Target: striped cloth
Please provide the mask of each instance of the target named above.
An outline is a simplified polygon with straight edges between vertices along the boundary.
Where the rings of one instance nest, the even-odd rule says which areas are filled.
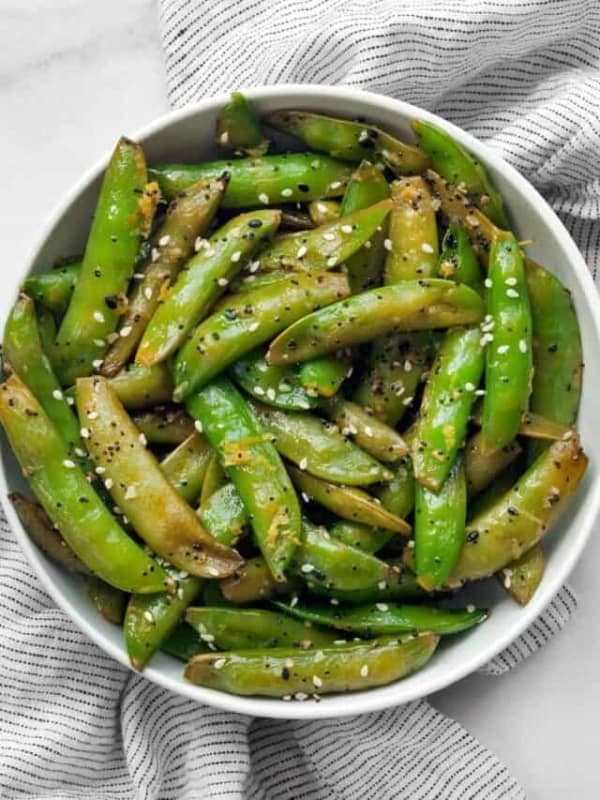
[[[76,630],[41,588],[0,515],[0,783],[0,797],[68,800],[296,800],[386,800],[519,800],[526,795],[502,764],[456,723],[440,715],[425,700],[373,715],[315,722],[256,720],[203,707],[164,691],[115,663]],[[438,112],[491,144],[543,191],[580,245],[594,274],[599,264],[599,234],[600,130],[595,111],[600,106],[600,6],[596,0],[443,0],[286,0],[285,4],[260,0],[161,0],[160,13],[171,103],[178,106],[236,86],[285,82],[341,83],[387,93]],[[572,594],[564,588],[535,625],[484,669],[489,674],[500,675],[544,644],[568,619],[576,605]]]

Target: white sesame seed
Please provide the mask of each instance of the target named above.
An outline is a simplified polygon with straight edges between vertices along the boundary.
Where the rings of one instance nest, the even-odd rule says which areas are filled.
[[[250,332],[254,332],[258,330],[260,326],[259,322],[258,321],[254,321],[249,325],[248,329]]]
[[[506,296],[510,298],[519,298],[520,296],[519,292],[514,289],[511,288],[506,290]]]
[[[370,426],[365,426],[364,431],[366,436],[370,438],[374,437],[374,432],[372,427]]]
[[[269,387],[266,392],[267,397],[272,401],[274,401],[276,397],[276,393],[275,390],[271,387]]]
[[[308,699],[309,695],[303,692],[296,692],[294,696],[294,698],[298,701],[304,701]]]
[[[136,486],[131,485],[127,487],[125,494],[125,499],[128,500],[135,499],[137,496],[137,491],[135,487]]]
[[[101,338],[97,338],[93,340],[93,344],[97,347],[101,348],[105,346],[105,340]]]
[[[522,338],[519,342],[519,348],[520,352],[524,354],[527,353],[528,348],[527,346],[527,342],[523,339]]]
[[[376,607],[379,611],[386,612],[389,610],[389,606],[387,604],[383,603],[376,603]]]
[[[104,314],[101,311],[97,310],[93,312],[93,317],[95,321],[99,323],[103,323],[105,320]]]
[[[360,676],[365,678],[367,677],[369,673],[369,669],[368,665],[365,664],[361,666],[360,671]]]
[[[497,353],[501,355],[503,355],[507,353],[509,349],[509,345],[502,345],[497,348]]]
[[[434,252],[434,249],[431,244],[424,242],[421,246],[421,248],[422,252],[430,254]]]
[[[391,239],[387,238],[384,241],[384,247],[386,251],[390,252],[392,251],[393,245]]]
[[[262,192],[258,195],[258,199],[262,204],[267,205],[269,204],[269,198],[267,194],[263,192]]]
[[[323,652],[324,651],[318,650],[320,651],[316,651],[314,657],[314,661],[315,663],[319,663],[320,661],[324,660],[325,656]]]
[[[138,436],[138,440],[141,445],[145,447],[147,444],[147,439],[144,433],[140,432]]]
[[[408,549],[414,549],[415,547],[415,543],[414,539],[410,539],[407,544]]]
[[[302,492],[301,495],[302,500],[306,503],[308,503],[310,502],[310,498],[306,492]]]
[[[63,392],[58,389],[54,389],[52,393],[52,397],[57,400],[63,400],[64,398]]]
[[[92,364],[93,368],[97,370],[101,368],[103,363],[103,359],[96,359],[92,361]]]
[[[484,281],[484,285],[486,288],[490,288],[492,287],[492,283],[491,279],[487,278]]]
[[[218,278],[217,283],[220,287],[226,287],[229,283],[228,279],[224,278],[225,277],[222,277]]]
[[[341,640],[334,640],[333,644],[338,646],[347,644],[347,640],[343,640],[339,639]]]
[[[284,188],[281,192],[281,196],[284,197],[291,197],[293,194],[293,190],[290,188]]]
[[[306,470],[307,468],[308,462],[307,457],[303,457],[300,461],[298,465],[301,470]]]
[[[413,399],[412,395],[411,397],[408,397],[403,400],[403,405],[406,406],[410,405],[412,403]]]
[[[327,259],[327,265],[328,267],[332,267],[336,266],[337,262],[337,256],[333,256]]]
[[[486,314],[484,318],[484,322],[489,322],[493,321],[493,319],[492,315],[488,313],[489,314]]]
[[[224,658],[219,658],[215,660],[213,665],[216,670],[220,670],[224,667],[226,663],[226,659]]]
[[[85,439],[91,438],[90,437],[90,432],[88,428],[84,427],[83,426],[80,430],[80,436]]]
[[[143,615],[144,619],[151,624],[153,624],[155,620],[153,615],[151,611],[147,610],[143,612]]]
[[[351,234],[353,230],[352,225],[348,224],[345,224],[341,226],[341,231],[346,234]]]
[[[317,688],[321,688],[323,684],[323,681],[317,675],[313,675],[312,677],[312,681],[313,685]]]
[[[291,599],[290,602],[290,607],[294,607],[297,605],[298,601],[299,600],[298,595],[294,594]]]
[[[336,598],[331,598],[330,600],[330,604],[335,606],[339,605],[339,600]]]
[[[151,300],[153,293],[153,291],[151,287],[145,287],[143,291],[144,295],[147,300]]]
[[[300,259],[307,253],[307,247],[303,244],[298,250],[296,256],[299,260]]]
[[[282,696],[282,700],[285,701],[291,701],[292,699],[292,695],[288,694]]]
[[[231,261],[235,263],[239,262],[239,261],[241,257],[241,251],[235,251],[231,256]]]
[[[195,252],[198,252],[203,246],[203,241],[202,237],[198,236],[195,240],[194,244],[194,248]]]
[[[229,131],[225,130],[221,134],[219,138],[220,143],[224,145],[228,144],[229,138]]]
[[[372,244],[371,240],[369,240],[365,242],[363,246],[365,249],[369,250],[372,248]]]
[[[413,363],[408,359],[404,361],[403,368],[405,372],[411,372],[413,368]]]
[[[486,390],[484,389],[478,389],[474,392],[475,396],[483,396],[486,394]]]
[[[76,467],[76,465],[74,461],[70,459],[67,459],[63,460],[63,466],[64,466],[69,469],[72,469]]]
[[[163,235],[159,240],[159,246],[164,247],[168,245],[171,239],[170,235]]]
[[[176,594],[178,599],[183,600],[184,598],[184,592],[183,587],[178,587]]]
[[[106,338],[108,344],[112,344],[113,343],[119,338],[119,334],[116,332],[111,332]]]
[[[121,338],[126,338],[131,334],[132,330],[132,326],[125,326],[120,329],[120,330],[119,334]]]
[[[472,382],[467,382],[465,385],[465,391],[470,391],[468,392],[475,391],[476,387],[475,386]]]
[[[133,274],[133,278],[136,280],[143,280],[145,276],[145,274],[143,273],[137,272]]]
[[[85,457],[87,455],[86,451],[79,447],[74,447],[74,451],[77,456],[81,458]]]
[[[505,280],[505,284],[508,286],[513,286],[517,285],[517,281],[518,282],[516,277],[510,277]]]
[[[379,581],[377,585],[378,589],[383,591],[384,590],[387,588],[387,582],[384,580],[380,581]]]
[[[339,181],[335,181],[330,184],[330,188],[334,190],[338,189],[342,187],[342,183]]]
[[[195,430],[199,433],[203,433],[203,426],[201,421],[199,420],[195,420],[194,422],[194,426]]]
[[[200,638],[204,641],[208,643],[210,643],[214,642],[215,637],[211,634],[207,633],[200,633]]]
[[[87,414],[88,419],[93,420],[97,419],[98,417],[98,412],[96,411],[89,411]]]
[[[101,466],[97,466],[95,469],[95,473],[99,475],[101,475],[105,473],[106,472],[106,468]]]
[[[254,395],[255,394],[259,396],[263,396],[265,394],[265,390],[261,387],[257,385],[256,384],[253,388]]]
[[[260,261],[256,260],[249,265],[249,269],[250,273],[254,273],[258,271],[260,267]]]
[[[475,611],[476,607],[474,604],[468,604],[466,607],[466,611],[469,613],[473,613]]]
[[[154,263],[158,261],[160,257],[160,252],[157,247],[156,249],[154,246],[151,250],[151,261]]]
[[[301,570],[303,573],[308,574],[314,571],[315,567],[311,564],[306,563],[302,565]]]
[[[113,486],[114,484],[112,479],[111,478],[107,478],[104,483],[105,488],[108,490],[109,490],[114,487]]]
[[[327,232],[322,235],[323,239],[327,241],[334,241],[336,238],[335,234],[330,232]]]

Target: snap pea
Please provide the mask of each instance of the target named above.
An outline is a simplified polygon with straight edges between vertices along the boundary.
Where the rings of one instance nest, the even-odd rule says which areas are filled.
[[[253,159],[247,158],[209,162],[201,164],[173,164],[159,165],[149,170],[149,176],[158,182],[163,195],[170,199],[201,178],[216,178],[226,172],[231,176],[222,204],[224,208],[246,208],[288,202],[306,202],[321,198],[341,196],[352,171],[350,166],[341,161],[312,153],[290,153]]]
[[[169,482],[154,457],[140,440],[139,432],[105,378],[93,377],[78,380],[76,384],[78,413],[82,424],[89,429],[88,443],[91,453],[99,467],[103,468],[105,486],[115,502],[127,517],[138,534],[153,550],[176,567],[198,577],[224,577],[234,572],[241,562],[240,556],[232,549],[216,542],[204,529],[195,513]]]
[[[313,585],[310,590],[315,595],[328,597],[348,605],[361,605],[368,603],[385,602],[389,600],[403,600],[409,598],[420,598],[426,595],[424,590],[417,582],[415,575],[403,565],[391,564],[392,568],[387,578],[376,586],[365,590],[351,591],[329,590]]]
[[[33,393],[64,440],[72,453],[80,444],[80,435],[79,424],[61,390],[60,384],[42,347],[33,301],[26,295],[21,293],[12,308],[6,324],[4,333],[3,352],[4,359]]]
[[[143,409],[167,402],[171,399],[173,388],[170,371],[166,363],[161,363],[149,367],[133,363],[129,363],[120,372],[110,379],[110,383],[120,400],[127,409]]]
[[[372,412],[355,403],[337,398],[324,407],[325,412],[338,426],[343,436],[351,436],[361,448],[381,461],[388,462],[394,462],[408,453],[408,445],[394,429],[377,419]]]
[[[394,603],[359,606],[350,609],[317,604],[305,605],[300,603],[293,605],[280,601],[274,601],[275,605],[293,617],[362,636],[367,638],[413,632],[429,632],[440,635],[460,633],[484,621],[487,616],[487,610],[479,608],[472,610],[466,609],[452,610],[421,605],[401,605]]]
[[[207,439],[219,455],[222,465],[238,491],[250,518],[255,538],[276,579],[280,581],[292,558],[301,533],[300,507],[293,487],[278,453],[245,400],[228,380],[220,377],[187,399],[187,408],[191,415],[202,423]]]
[[[275,271],[263,272],[242,273],[231,285],[231,293],[223,296],[213,307],[213,313],[220,311],[228,307],[231,302],[236,302],[244,296],[248,296],[257,289],[270,285],[277,284],[282,280],[290,277],[289,270],[273,270]]]
[[[329,534],[343,543],[370,554],[374,554],[378,551],[382,549],[393,536],[393,532],[383,529],[376,528],[372,526],[347,520],[339,520],[329,527]]]
[[[315,200],[308,204],[308,210],[311,221],[314,226],[321,226],[331,222],[339,218],[341,214],[340,203],[332,200]]]
[[[531,412],[526,412],[522,419],[519,429],[519,433],[531,439],[537,439],[554,441],[563,438],[569,431],[570,427],[538,414]]]
[[[492,332],[483,335],[490,337],[486,347],[485,394],[482,413],[482,449],[489,452],[499,449],[512,441],[517,434],[523,417],[527,409],[531,382],[532,360],[532,323],[523,265],[523,258],[518,243],[511,233],[493,241],[489,257],[487,306]]]
[[[320,397],[332,397],[339,391],[344,381],[349,375],[351,369],[347,361],[335,356],[323,356],[301,363],[298,368],[298,374],[300,382],[308,394]]]
[[[269,148],[269,141],[264,138],[260,122],[251,105],[241,92],[233,92],[229,101],[221,110],[216,123],[215,141],[218,146],[237,155],[247,155],[251,157],[258,157],[264,154]]]
[[[201,653],[208,651],[208,646],[202,641],[197,633],[186,622],[180,622],[171,633],[166,640],[162,642],[160,649],[167,654],[181,661],[186,663],[195,656]]]
[[[54,313],[63,314],[67,308],[81,270],[81,259],[61,265],[47,272],[37,273],[28,276],[23,285],[23,289],[33,300]]]
[[[372,236],[382,224],[390,211],[391,203],[388,199],[374,205],[339,218],[327,224],[310,230],[286,234],[279,237],[259,254],[258,259],[262,270],[282,269],[291,266],[299,271],[303,269],[314,271],[330,269],[340,265],[360,249]]]
[[[277,408],[292,410],[307,410],[320,404],[320,399],[307,391],[301,383],[298,370],[291,366],[281,366],[269,365],[264,358],[265,352],[264,348],[259,348],[237,360],[230,368],[230,374],[246,393],[253,397]]]
[[[203,523],[212,536],[225,544],[234,545],[244,531],[249,522],[248,515],[238,491],[232,483],[227,483],[213,492],[210,496],[199,508],[200,517]]]
[[[125,591],[148,593],[163,590],[167,576],[163,569],[128,536],[111,515],[98,496],[82,471],[72,460],[66,444],[35,397],[20,379],[13,375],[0,388],[0,419],[15,455],[35,494],[52,522],[56,526],[67,543],[92,572],[110,584]]]
[[[517,481],[513,487],[489,507],[470,520],[466,528],[464,544],[457,564],[447,583],[452,586],[467,580],[479,579],[497,572],[537,544],[565,508],[584,474],[587,464],[587,458],[581,449],[577,436],[573,435],[568,439],[555,442],[537,458],[529,468]]]
[[[287,594],[298,588],[299,583],[294,576],[284,576],[284,580],[276,581],[267,563],[262,556],[257,556],[246,559],[245,563],[230,577],[220,582],[221,591],[226,600],[232,603],[239,604],[256,602],[276,595]]]
[[[455,223],[450,223],[443,238],[439,266],[439,273],[440,277],[453,280],[459,283],[464,283],[470,286],[480,293],[483,293],[483,281],[480,265],[469,238],[461,226]]]
[[[436,493],[417,482],[415,486],[415,515],[414,519],[415,561],[415,571],[419,582],[425,589],[430,591],[444,582],[452,572],[458,560],[464,540],[467,508],[467,493],[464,467],[460,457],[454,464],[440,489]]]
[[[276,210],[262,210],[236,216],[213,234],[204,247],[186,263],[162,304],[158,305],[144,333],[135,357],[138,363],[150,365],[164,360],[179,348],[195,325],[203,318],[234,275],[238,273],[244,264],[275,231],[280,223],[280,212]]]
[[[180,408],[163,406],[143,411],[134,412],[131,417],[135,425],[151,444],[158,445],[176,445],[185,441],[194,431],[193,420]]]
[[[384,281],[388,285],[404,280],[433,277],[437,272],[438,264],[438,243],[437,224],[432,195],[426,182],[419,176],[395,180],[391,185],[392,208],[389,218],[389,226]]]
[[[500,193],[495,189],[482,165],[449,134],[431,123],[420,120],[413,120],[411,126],[418,138],[419,144],[430,160],[433,168],[448,181],[457,185],[464,185],[466,190],[478,206],[483,209],[490,219],[503,228],[509,227]]]
[[[172,451],[162,460],[160,465],[163,472],[171,484],[176,490],[187,502],[191,503],[197,499],[200,495],[209,464],[214,452],[204,436],[194,431],[176,448]],[[209,529],[210,534],[215,534]]]
[[[113,307],[112,298],[124,293],[134,268],[134,262],[140,239],[149,229],[158,190],[155,184],[145,188],[147,177],[144,156],[140,146],[123,138],[118,143],[105,173],[79,276],[68,307],[57,334],[57,353],[59,357],[59,377],[64,386],[73,383],[76,377],[90,374],[101,362],[108,348],[107,337],[115,331],[119,312]]]
[[[464,455],[468,494],[471,497],[481,492],[489,486],[510,464],[514,463],[522,452],[522,448],[518,441],[514,440],[503,447],[490,453],[483,450],[482,434],[480,431],[470,436],[464,449]]]
[[[206,233],[220,204],[227,185],[227,176],[221,176],[218,180],[208,181],[202,180],[190,186],[169,205],[164,221],[153,238],[150,257],[136,277],[128,297],[128,303],[119,325],[119,334],[113,342],[104,360],[101,371],[104,376],[115,376],[135,353],[149,323],[161,302],[168,298],[170,290],[184,264],[193,256],[198,238]],[[207,266],[204,259],[203,266]]]
[[[269,362],[275,364],[300,362],[339,348],[372,340],[376,337],[402,330],[428,330],[480,322],[483,316],[483,306],[480,296],[469,287],[438,279],[406,281],[396,285],[372,289],[333,304],[303,317],[286,329],[272,342],[266,357]]]
[[[245,295],[236,302],[231,302],[228,307],[203,321],[177,354],[174,365],[175,390],[173,399],[180,401],[202,386],[248,352],[266,342],[295,321],[318,308],[348,295],[349,289],[346,276],[327,272],[307,275],[292,275],[274,284],[263,287]]]
[[[415,493],[415,482],[411,459],[405,456],[402,460],[392,466],[394,477],[388,482],[384,484],[376,491],[376,495],[385,509],[401,518],[407,517],[413,509]]]
[[[287,647],[304,650],[332,646],[338,637],[334,632],[312,626],[310,622],[300,622],[288,615],[265,609],[244,609],[221,607],[191,607],[186,611],[186,620],[200,635],[204,636],[220,650],[236,650]]]
[[[319,650],[318,663],[314,652],[287,648],[274,648],[263,652],[252,650],[196,655],[186,666],[185,678],[193,683],[239,695],[260,695],[300,700],[308,699],[308,695],[361,690],[389,683],[403,677],[420,668],[431,658],[440,638],[433,634],[428,633],[401,640],[397,638],[335,646]]]
[[[530,601],[542,580],[544,574],[546,561],[542,545],[539,543],[501,570],[497,576],[503,587],[507,592],[519,605],[524,606]]]
[[[342,518],[384,528],[405,535],[411,532],[410,525],[381,506],[367,493],[355,487],[337,485],[317,478],[303,471],[290,466],[288,471],[296,486],[310,499],[335,513]]]
[[[325,480],[352,485],[366,485],[391,478],[391,473],[381,464],[342,435],[336,425],[314,416],[307,412],[284,411],[263,406],[253,401],[253,408],[265,431],[273,433],[275,446],[281,455],[301,467],[309,473]]]
[[[226,477],[218,453],[214,452],[208,463],[202,486],[200,500],[200,506],[204,505],[212,495],[226,484]]]
[[[41,550],[54,561],[71,572],[90,575],[90,570],[66,542],[49,518],[42,506],[17,492],[12,492],[8,496],[15,509],[21,523],[30,537]]]
[[[57,327],[54,314],[42,306],[35,307],[35,314],[41,347],[49,362],[56,377],[55,360],[55,344]]]
[[[335,118],[310,112],[290,110],[271,112],[265,117],[265,121],[269,126],[299,138],[310,148],[349,161],[359,162],[366,158],[375,158],[382,160],[396,172],[400,174],[416,174],[422,172],[428,165],[428,159],[425,153],[417,147],[404,143],[376,126],[351,120]]]
[[[435,358],[423,396],[412,447],[413,470],[418,481],[432,492],[439,492],[452,468],[457,454],[463,443],[471,410],[484,368],[484,356],[480,328],[456,328],[447,332]]]
[[[128,600],[128,594],[116,588],[93,576],[86,578],[86,592],[97,612],[107,621],[116,625],[122,625]]]

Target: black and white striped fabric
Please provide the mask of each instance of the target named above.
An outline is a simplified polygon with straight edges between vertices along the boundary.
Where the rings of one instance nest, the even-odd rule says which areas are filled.
[[[378,714],[312,723],[253,719],[209,709],[168,693],[123,668],[85,639],[52,603],[32,573],[4,520],[0,515],[0,773],[0,797],[39,800],[319,800],[386,800],[521,800],[526,795],[502,764],[460,726],[421,701]],[[160,0],[160,14],[171,102],[177,106],[238,86],[287,82],[319,82],[358,86],[389,94],[433,110],[489,142],[544,192],[582,249],[594,274],[600,265],[599,233],[600,133],[596,111],[600,104],[600,6],[597,0],[309,0]],[[565,624],[577,604],[566,587],[528,632],[484,668],[486,673],[499,676],[540,647]]]

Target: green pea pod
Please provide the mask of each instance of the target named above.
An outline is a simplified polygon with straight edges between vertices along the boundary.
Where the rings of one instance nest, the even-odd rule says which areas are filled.
[[[252,603],[278,595],[287,594],[299,588],[300,584],[294,576],[286,577],[281,581],[276,581],[268,565],[262,555],[246,559],[245,563],[230,577],[220,582],[221,591],[227,601],[236,604]]]
[[[372,526],[346,520],[339,520],[329,527],[329,534],[343,543],[370,554],[374,554],[378,551],[382,549],[393,536],[393,532],[383,529],[376,528]]]
[[[93,576],[86,578],[86,590],[88,596],[98,613],[107,621],[113,624],[120,626],[123,622],[128,599],[128,594],[116,588]],[[148,597],[148,595],[140,595],[140,597]]]
[[[311,474],[329,481],[354,485],[366,485],[388,479],[392,476],[385,467],[342,435],[336,425],[314,416],[307,412],[283,411],[266,407],[254,402],[253,407],[264,429],[274,435],[276,447],[280,454]]]
[[[385,602],[389,600],[404,600],[408,598],[422,598],[426,594],[422,587],[418,584],[415,575],[403,565],[393,565],[388,577],[377,585],[366,590],[351,591],[329,590],[313,585],[310,590],[314,595],[328,597],[348,605],[362,605],[368,603]]]
[[[335,356],[323,356],[302,363],[298,369],[299,380],[307,393],[321,397],[333,397],[340,389],[345,379],[349,376],[351,369],[347,361],[340,359]]]
[[[52,369],[50,362],[42,347],[33,302],[26,294],[20,294],[10,313],[4,332],[3,355],[5,360],[33,393],[72,452],[80,443],[79,423],[62,393],[60,384]]]
[[[483,335],[490,337],[486,347],[485,394],[482,415],[483,450],[490,452],[502,448],[515,438],[528,405],[532,366],[532,322],[522,256],[518,243],[511,233],[493,241],[489,256],[487,306],[492,332]]]
[[[167,576],[163,569],[130,538],[110,514],[80,468],[72,461],[66,444],[35,397],[17,376],[13,376],[0,387],[0,421],[4,428],[14,453],[38,500],[67,543],[92,572],[110,584],[125,591],[145,593],[157,592],[164,589]]]
[[[265,118],[265,122],[270,126],[300,139],[310,148],[348,161],[359,162],[366,158],[374,158],[382,160],[399,174],[418,174],[428,166],[428,159],[425,153],[417,147],[404,143],[382,130],[372,125],[345,119],[340,119],[305,111],[285,110],[270,113]]]
[[[251,105],[241,92],[233,92],[229,101],[222,109],[217,120],[215,136],[216,145],[237,155],[247,155],[251,157],[260,157],[268,150],[269,142],[263,135],[262,129],[258,118]]]
[[[372,236],[383,223],[391,208],[391,201],[385,200],[370,207],[339,218],[327,224],[311,230],[287,234],[278,238],[259,255],[258,260],[263,270],[283,269],[291,265],[296,269],[314,271],[330,269],[344,262],[361,248]]]
[[[483,281],[480,265],[469,238],[462,227],[455,223],[450,223],[443,239],[439,267],[439,273],[440,277],[469,285],[479,293],[483,293]]]
[[[371,410],[376,418],[391,426],[397,426],[411,406],[420,385],[423,373],[428,364],[432,347],[430,332],[415,332],[388,336],[375,340],[371,347],[368,366],[365,375],[356,388],[353,398],[359,404]]]
[[[392,480],[382,486],[376,491],[376,495],[384,508],[393,514],[401,518],[407,517],[413,509],[415,494],[415,482],[411,459],[406,457],[392,467],[394,474]]]
[[[288,615],[265,609],[244,609],[221,607],[192,607],[186,611],[186,620],[200,635],[220,650],[237,650],[287,647],[304,650],[332,646],[338,637],[334,632],[325,630],[294,619]]]
[[[503,228],[509,227],[500,193],[495,189],[482,165],[449,134],[431,123],[414,119],[411,125],[418,138],[419,144],[429,158],[434,169],[448,181],[457,185],[462,184],[478,206],[498,225]]]
[[[468,515],[470,519],[480,516],[483,512],[488,510],[494,503],[513,487],[517,480],[523,473],[522,459],[517,458],[500,471],[498,471],[492,482],[481,492],[475,496],[469,495]],[[469,481],[466,486],[469,490]],[[470,479],[467,474],[467,482]]]
[[[393,204],[389,219],[388,245],[385,266],[385,283],[389,285],[404,280],[432,277],[437,273],[438,261],[438,240],[436,214],[433,205],[433,198],[426,182],[419,175],[394,181],[391,188],[391,195]]]
[[[466,580],[473,580],[485,577],[497,572],[537,544],[565,508],[584,474],[587,464],[587,458],[581,449],[578,438],[575,434],[568,439],[555,442],[541,454],[511,489],[490,506],[469,521],[465,534],[465,541],[457,564],[447,583],[451,586],[457,585]]]
[[[318,308],[348,295],[349,289],[346,277],[341,274],[318,273],[309,275],[292,275],[274,284],[263,287],[243,296],[236,302],[232,302],[223,310],[214,314],[199,325],[177,355],[174,365],[175,390],[173,399],[180,401],[199,388],[247,353],[270,340],[287,326]]]
[[[71,385],[77,376],[88,375],[100,365],[108,347],[107,337],[115,331],[119,314],[111,299],[125,292],[134,268],[134,263],[140,240],[149,227],[154,209],[154,200],[144,189],[147,180],[145,159],[140,146],[124,138],[118,142],[105,173],[79,277],[57,335],[57,352],[60,358],[60,370],[59,377],[64,385]],[[157,192],[155,187],[148,192]]]
[[[153,238],[150,255],[141,272],[136,274],[128,299],[128,303],[119,325],[119,332],[104,360],[101,372],[106,376],[115,376],[135,353],[147,327],[162,300],[168,296],[169,288],[174,282],[182,267],[194,254],[196,244],[201,244],[198,238],[206,233],[219,207],[227,185],[227,176],[223,176],[213,181],[200,181],[179,194],[167,210],[165,220]],[[204,258],[203,266],[207,266]]]
[[[334,399],[329,405],[325,406],[325,411],[341,430],[342,435],[352,437],[357,444],[364,450],[381,461],[394,462],[408,453],[408,445],[394,429],[377,419],[372,412],[368,411],[358,404],[341,399]]]
[[[56,377],[55,360],[55,346],[57,326],[54,314],[42,306],[37,306],[35,310],[35,314],[37,326],[41,347],[49,362],[52,370]]]
[[[91,574],[89,569],[66,542],[49,518],[42,506],[17,492],[11,492],[9,497],[22,524],[29,536],[42,551],[54,561],[69,571],[86,575]]]
[[[421,484],[432,492],[439,492],[449,474],[464,440],[471,410],[484,368],[484,358],[480,328],[457,328],[447,332],[437,353],[424,392],[412,448],[412,457],[415,476]]]
[[[231,283],[231,294],[224,295],[213,307],[213,313],[228,308],[231,303],[236,303],[244,296],[248,296],[257,289],[271,285],[278,284],[281,280],[289,277],[289,270],[276,270],[265,272],[249,272],[243,273],[235,280]]]
[[[162,363],[147,367],[139,364],[129,363],[120,372],[110,379],[110,383],[120,400],[127,409],[143,409],[167,402],[171,399],[173,388],[170,371],[166,363]]]
[[[320,198],[341,196],[352,171],[350,166],[341,161],[312,153],[290,153],[253,159],[247,158],[209,162],[198,164],[169,164],[156,166],[149,170],[150,177],[158,182],[163,195],[171,199],[201,178],[217,178],[225,172],[229,173],[230,179],[222,204],[224,208],[249,208],[264,205],[276,205],[281,202],[307,202]]]
[[[404,605],[379,603],[374,605],[359,606],[351,609],[314,605],[291,604],[280,601],[274,601],[277,607],[294,617],[321,625],[368,638],[414,632],[430,632],[440,635],[460,633],[487,619],[487,609],[470,609],[451,610],[421,605]]]
[[[414,528],[415,550],[415,570],[419,582],[425,589],[430,591],[443,583],[453,571],[459,557],[464,539],[467,508],[467,492],[465,474],[462,460],[458,458],[437,494],[419,483],[415,484],[415,509]]]
[[[227,481],[219,456],[216,452],[213,452],[208,464],[202,485],[200,500],[201,506],[205,504],[213,494],[225,485]]]
[[[522,452],[521,444],[516,440],[491,453],[483,452],[482,432],[478,432],[469,437],[464,450],[464,456],[467,485],[467,490],[470,498],[478,494],[487,488],[508,466],[516,461]]]
[[[322,226],[334,221],[341,216],[341,212],[340,203],[336,201],[319,200],[315,200],[308,204],[308,210],[310,219],[314,226]]]
[[[293,487],[278,453],[245,400],[228,380],[220,378],[189,398],[186,405],[191,415],[202,423],[206,437],[219,455],[223,467],[235,486],[250,517],[255,538],[276,579],[282,580],[285,569],[289,566],[301,533],[300,507]]]
[[[176,448],[172,451],[162,460],[160,465],[163,472],[171,484],[176,490],[187,502],[191,503],[199,497],[207,471],[209,463],[214,453],[204,436],[195,431],[191,434]],[[214,532],[209,529],[210,534],[214,536]]]
[[[294,363],[307,360],[339,348],[372,340],[378,336],[404,330],[428,330],[480,322],[484,312],[482,300],[470,287],[439,279],[408,280],[396,285],[372,289],[328,306],[303,317],[286,329],[272,342],[266,358],[272,364]]]
[[[162,642],[160,649],[164,652],[181,661],[186,663],[199,654],[208,651],[208,646],[202,641],[197,633],[186,622],[180,622],[174,629],[165,641]]]
[[[519,429],[520,434],[529,438],[541,440],[554,441],[562,438],[570,431],[570,426],[556,422],[541,415],[530,412],[526,412],[521,422]]]
[[[246,260],[252,257],[261,244],[268,240],[280,223],[280,212],[275,210],[262,210],[235,217],[216,231],[206,244],[184,267],[162,304],[158,305],[145,331],[136,354],[136,361],[148,366],[164,360],[181,347],[187,336],[197,323],[204,317],[230,280],[243,266]]]
[[[54,313],[61,314],[66,311],[81,270],[81,260],[77,260],[71,263],[64,264],[46,272],[32,274],[28,276],[23,285],[24,291],[37,303]]]
[[[210,496],[199,508],[200,517],[207,530],[217,540],[233,546],[243,533],[249,521],[246,509],[236,488],[232,483],[227,483],[214,492]]]
[[[300,470],[289,466],[288,471],[296,486],[311,500],[328,509],[344,519],[384,528],[403,535],[409,535],[411,528],[406,522],[388,511],[380,505],[367,493],[354,487],[337,485],[320,479]]]
[[[525,260],[525,274],[531,306],[533,333],[533,361],[534,369],[530,407],[531,411],[540,414],[553,421],[566,425],[572,425],[576,420],[581,390],[583,361],[581,340],[578,321],[570,294],[557,278],[535,262]],[[540,453],[544,446],[537,443],[528,443],[528,455],[530,462]]]
[[[293,231],[306,230],[314,227],[311,217],[304,211],[294,206],[281,206],[281,218],[280,231]]]
[[[404,677],[420,668],[431,658],[440,638],[433,634],[426,633],[403,640],[397,638],[376,640],[371,642],[347,644],[321,649],[318,664],[312,651],[301,651],[291,648],[275,648],[264,651],[252,650],[196,655],[188,664],[185,671],[186,679],[196,684],[238,695],[259,695],[304,700],[311,694],[356,691],[387,684]]]
[[[544,574],[546,561],[542,545],[538,543],[519,558],[509,564],[496,575],[507,592],[519,605],[524,606],[528,604],[540,584]]]
[[[194,423],[182,408],[162,406],[132,414],[132,419],[139,432],[145,436],[147,441],[154,445],[178,445],[185,441],[194,431]]]
[[[306,410],[318,406],[321,401],[306,390],[301,382],[298,370],[290,366],[279,366],[269,365],[264,358],[265,352],[262,347],[237,360],[230,368],[230,373],[233,378],[244,390],[247,394],[272,406],[286,410]]]
[[[104,482],[114,501],[127,517],[138,534],[153,550],[176,567],[198,577],[224,577],[234,572],[241,562],[240,556],[230,548],[218,543],[206,532],[196,514],[169,482],[155,458],[140,439],[139,431],[129,417],[106,379],[94,377],[78,380],[76,385],[78,410],[81,422],[88,427],[90,451],[99,467],[104,468]]]

